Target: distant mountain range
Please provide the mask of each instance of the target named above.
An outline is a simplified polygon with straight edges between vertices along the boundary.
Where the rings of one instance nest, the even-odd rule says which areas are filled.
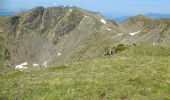
[[[170,14],[165,14],[153,13],[149,13],[144,15],[152,18],[170,18]]]
[[[143,14],[148,17],[156,19],[154,18],[170,18],[170,14],[166,14],[154,13],[149,13],[147,14]],[[132,16],[121,16],[123,17],[114,18],[114,19],[117,23],[121,23],[122,22],[126,19]]]
[[[0,11],[0,16],[4,16],[16,14],[16,12],[10,11]]]
[[[0,9],[0,16],[4,16],[13,15],[23,11],[26,11],[26,9],[21,9],[13,11],[10,11],[6,9]]]
[[[150,13],[146,14],[142,14],[144,15],[151,18],[170,18],[170,14],[166,14],[156,13]],[[25,11],[28,9],[20,9],[15,11],[1,10],[0,8],[0,16],[5,16],[17,14],[19,12]],[[118,23],[121,23],[122,22],[126,19],[132,16],[120,16],[122,17],[117,17],[112,19]]]

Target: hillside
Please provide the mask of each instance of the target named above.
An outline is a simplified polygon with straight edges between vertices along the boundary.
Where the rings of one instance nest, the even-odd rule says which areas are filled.
[[[123,27],[131,34],[133,34],[133,36],[129,38],[124,39],[121,43],[128,44],[134,44],[132,43],[139,44],[144,44],[157,45],[170,46],[170,19],[166,18],[158,19],[153,19],[146,17],[142,15],[138,15],[140,16],[135,16],[128,19],[124,21],[121,25]]]
[[[170,45],[170,19],[166,18],[158,19],[154,19],[141,15],[131,17],[124,21],[123,23],[119,24],[112,20],[109,20],[103,17],[100,13],[92,12],[76,7],[69,7],[60,6],[56,7],[50,7],[46,8],[42,7],[37,7],[27,11],[21,12],[12,16],[0,16],[0,96],[0,100],[12,100],[10,99],[19,100],[27,99],[34,100],[68,100],[73,99],[80,100],[78,99],[89,100],[114,100],[112,99],[121,100],[128,99],[141,100],[170,100]]]
[[[38,68],[30,70],[20,71],[16,71],[5,74],[4,76],[0,78],[0,99],[16,99],[45,100],[49,99],[51,100],[60,99],[58,100],[69,99],[95,100],[104,99],[111,100],[115,99],[118,100],[131,99],[138,100],[142,99],[147,100],[166,100],[170,99],[170,66],[170,48],[169,47],[141,45],[143,46],[129,47],[123,52],[113,56],[107,57],[102,57],[96,58],[74,63],[70,65],[54,66],[46,68]]]
[[[1,65],[1,75],[6,72],[22,68],[23,63],[24,65],[23,69],[28,69],[35,68],[39,66],[44,67],[57,65],[70,64],[76,61],[80,61],[105,55],[106,53],[114,47],[120,44],[131,45],[136,45],[144,44],[155,45],[170,46],[170,19],[153,19],[146,17],[142,15],[131,17],[123,22],[122,24],[118,24],[114,21],[106,19],[99,13],[87,11],[80,8],[74,7],[66,7],[61,6],[57,7],[51,7],[47,8],[41,7],[37,7],[27,11],[19,13],[13,16],[6,16],[0,17],[0,51]]]
[[[0,28],[5,39],[3,42],[4,48],[7,50],[9,58],[6,65],[11,67],[11,71],[15,69],[15,66],[19,66],[21,64],[25,64],[30,68],[40,66],[60,65],[89,58],[92,58],[100,56],[106,51],[104,50],[111,48],[116,45],[121,41],[124,36],[118,36],[118,34],[124,32],[125,30],[114,22],[108,20],[98,13],[87,11],[80,8],[74,7],[66,7],[61,6],[57,7],[48,7],[50,8],[39,7],[32,9],[28,11],[19,13],[13,16],[4,17],[0,17],[1,21],[0,24],[2,24]]]

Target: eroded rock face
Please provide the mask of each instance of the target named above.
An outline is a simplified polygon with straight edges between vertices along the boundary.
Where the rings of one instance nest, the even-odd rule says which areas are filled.
[[[46,66],[53,65],[57,65],[74,62],[75,61],[101,56],[104,50],[114,47],[117,43],[130,44],[140,44],[161,45],[170,46],[170,27],[169,29],[170,23],[168,19],[151,19],[140,15],[127,20],[121,25],[116,24],[111,21],[107,20],[102,16],[100,14],[87,11],[79,8],[73,7],[52,7],[48,8],[38,7],[29,11],[17,14],[18,15],[7,17],[9,18],[3,18],[5,23],[3,27],[0,25],[0,29],[3,33],[3,53],[10,64],[9,65],[13,67],[27,61],[30,68],[35,64]],[[100,20],[103,19],[103,21]]]
[[[20,13],[14,16],[9,17],[6,22],[5,34],[8,33],[8,35],[4,43],[7,50],[10,55],[10,62],[12,67],[20,64],[24,62],[28,62],[29,67],[35,64],[43,65],[47,66],[52,65],[57,65],[66,63],[70,63],[75,61],[95,57],[100,56],[107,45],[110,46],[112,45],[121,39],[121,35],[118,39],[112,39],[113,36],[117,37],[116,33],[121,32],[121,28],[117,25],[113,24],[114,23],[107,21],[104,25],[101,21],[101,19],[105,19],[104,17],[96,13],[90,12],[79,8],[73,7],[65,7],[59,6],[61,7],[50,7],[48,8],[38,7],[25,12]]]
[[[9,27],[9,32],[8,30],[9,33],[7,34],[11,35],[15,35],[15,34],[17,30],[18,25],[20,20],[20,17],[18,16],[13,16],[10,20],[9,24],[8,22],[9,26],[8,29]]]
[[[75,61],[101,56],[103,53],[103,51],[109,48],[113,48],[117,43],[130,44],[144,44],[144,43],[154,45],[160,44],[161,45],[170,45],[169,31],[170,33],[169,22],[170,23],[168,19],[160,19],[154,20],[140,15],[129,19],[125,21],[121,26],[111,21],[107,20],[101,15],[97,13],[87,11],[79,8],[73,7],[61,7],[51,7],[47,8],[39,7],[29,10],[30,11],[20,13],[14,16],[10,16],[2,18],[4,22],[0,21],[0,33],[2,30],[4,40],[3,41],[3,48],[2,53],[6,55],[6,59],[10,67],[14,67],[24,62],[28,62],[29,67],[35,67],[34,64],[43,65],[41,66],[57,65],[74,62]],[[3,26],[1,25],[3,22]]]
[[[27,16],[22,17],[23,21],[22,20],[21,31],[24,35],[24,33],[28,33],[30,31],[36,31],[40,26],[42,22],[42,17],[44,12],[44,8],[42,7],[38,7],[36,8],[35,8],[26,15]]]
[[[9,67],[15,69],[15,66],[20,64],[24,62],[28,62],[28,67],[34,67],[38,65],[43,66],[58,65],[67,63],[71,63],[75,61],[97,57],[102,55],[105,50],[112,48],[118,43],[129,44],[147,44],[156,45],[158,44],[163,45],[170,46],[170,28],[169,19],[158,19],[154,20],[140,15],[140,16],[133,17],[127,20],[121,25],[119,25],[112,21],[107,20],[101,15],[97,13],[87,11],[79,8],[73,7],[51,7],[47,8],[39,7],[29,10],[30,11],[20,13],[14,16],[0,17],[3,21],[0,20],[0,32],[3,38],[2,43],[1,55],[7,55],[3,57],[0,57],[4,59],[3,62],[7,62]]]

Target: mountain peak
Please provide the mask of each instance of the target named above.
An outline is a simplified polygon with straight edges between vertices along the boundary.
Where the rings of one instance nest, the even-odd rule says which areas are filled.
[[[133,23],[139,21],[144,21],[145,22],[150,20],[152,19],[143,15],[136,15],[138,16],[134,16],[130,17],[123,22],[126,23]]]
[[[11,62],[15,65],[19,65],[24,62],[28,62],[28,65],[33,66],[33,64],[42,65],[48,66],[49,65],[58,65],[83,59],[90,57],[96,57],[101,55],[105,47],[108,46],[115,45],[119,41],[121,36],[116,37],[118,33],[123,33],[122,28],[115,23],[110,21],[105,18],[100,14],[84,10],[80,8],[74,7],[64,7],[58,6],[60,7],[51,7],[47,8],[41,7],[37,7],[25,12],[20,13],[14,16],[9,16],[7,23],[2,23],[8,27],[3,33],[9,35],[5,38],[10,38],[4,41],[5,48],[10,52],[11,56],[10,55]],[[112,39],[114,37],[118,38],[116,40]],[[98,45],[99,42],[103,44]],[[95,46],[89,46],[93,44]],[[97,49],[100,48],[100,50]]]

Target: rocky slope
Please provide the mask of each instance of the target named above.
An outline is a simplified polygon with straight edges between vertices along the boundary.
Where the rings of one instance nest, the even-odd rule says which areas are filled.
[[[170,46],[170,19],[153,19],[146,17],[142,15],[138,15],[140,16],[135,16],[130,18],[126,20],[122,23],[122,26],[130,32],[128,33],[136,33],[135,35],[129,38],[127,38],[120,42],[130,44],[134,43],[137,44],[146,44],[157,45]]]
[[[94,57],[101,56],[105,49],[112,47],[120,42],[125,36],[117,34],[125,32],[126,31],[114,22],[106,19],[101,15],[99,13],[91,12],[75,7],[64,7],[52,7],[48,8],[38,7],[26,12],[23,12],[16,15],[15,16],[1,17],[1,23],[0,30],[4,38],[3,43],[4,48],[8,51],[8,65],[15,69],[15,66],[23,63],[28,66],[27,68],[39,66],[47,66],[64,64],[76,61]]]
[[[117,45],[121,43],[126,44],[144,44],[159,45],[170,46],[170,19],[152,19],[141,15],[132,17],[126,20],[120,25],[114,22],[115,21],[108,20],[98,13],[94,12],[90,12],[76,7],[66,7],[60,6],[58,7],[52,7],[46,8],[42,7],[38,7],[25,12],[18,13],[17,15],[13,16],[0,17],[0,53],[1,65],[5,66],[0,69],[6,69],[9,67],[10,70],[24,68],[30,68],[40,66],[46,67],[49,66],[66,64],[81,60],[102,56],[105,51],[112,48]]]

